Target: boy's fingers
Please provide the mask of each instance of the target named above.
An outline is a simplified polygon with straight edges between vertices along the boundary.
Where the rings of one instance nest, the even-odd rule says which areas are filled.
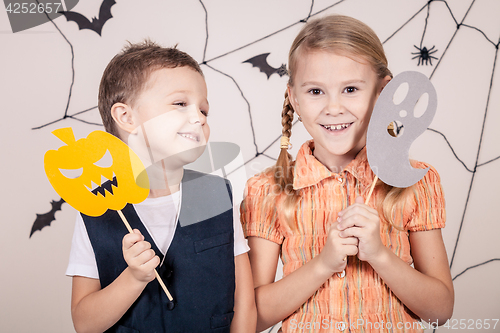
[[[151,249],[148,249],[141,252],[135,257],[139,263],[140,264],[142,265],[147,263],[149,261],[156,256],[155,252]]]
[[[144,237],[139,233],[141,232],[137,233],[133,232],[135,233],[130,233],[125,235],[123,238],[122,244],[123,248],[128,250],[129,249],[136,244],[144,241]],[[147,243],[149,242],[144,242]]]

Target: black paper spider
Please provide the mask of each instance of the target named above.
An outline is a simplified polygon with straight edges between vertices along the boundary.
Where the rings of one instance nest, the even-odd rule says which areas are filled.
[[[423,65],[425,61],[425,65],[428,65],[429,62],[432,67],[432,63],[431,59],[439,59],[431,55],[438,51],[437,49],[433,51],[433,49],[436,47],[434,46],[428,50],[426,47],[420,48],[415,45],[413,46],[420,52],[412,52],[412,54],[417,55],[411,59],[419,58],[418,59],[418,67],[422,61],[422,65]]]

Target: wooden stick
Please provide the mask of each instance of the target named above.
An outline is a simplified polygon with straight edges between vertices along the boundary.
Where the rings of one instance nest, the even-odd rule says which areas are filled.
[[[160,285],[166,294],[170,302],[174,301],[173,300],[173,297],[172,297],[164,283],[158,273],[156,269],[155,270],[155,275]],[[118,213],[126,227],[129,232],[129,233],[133,233],[133,231],[129,223],[124,215],[121,210],[117,210]]]
[[[378,177],[376,174],[375,177],[369,191],[367,198],[365,200],[365,204],[367,205],[369,201],[375,186],[378,179]]]
[[[375,177],[371,186],[367,197],[365,200],[365,204],[367,205],[370,199],[377,181],[378,180],[378,176],[376,174]],[[337,273],[337,274],[339,278],[343,278],[345,275],[345,271],[344,269],[341,273]],[[347,255],[343,260],[346,261],[347,259]]]

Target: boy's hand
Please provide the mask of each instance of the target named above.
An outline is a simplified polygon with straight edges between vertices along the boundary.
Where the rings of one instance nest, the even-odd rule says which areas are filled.
[[[364,204],[364,201],[362,197],[357,197],[354,204],[345,209],[338,214],[339,218],[337,228],[339,232],[339,236],[343,238],[346,237],[350,238],[355,237],[359,240],[358,247],[358,251],[357,255],[360,260],[369,262],[378,256],[383,251],[384,247],[380,237],[380,219],[376,210]]]
[[[128,265],[135,279],[139,281],[147,283],[151,281],[155,278],[155,274],[154,269],[160,264],[160,259],[151,248],[151,243],[144,241],[144,237],[138,229],[133,229],[134,233],[130,233],[124,236],[122,246],[124,258]]]
[[[355,237],[341,237],[337,220],[329,228],[327,239],[323,248],[319,256],[318,256],[322,263],[322,266],[329,270],[331,275],[342,271],[345,269],[347,262],[345,259],[347,255],[356,255],[358,252],[358,239]]]

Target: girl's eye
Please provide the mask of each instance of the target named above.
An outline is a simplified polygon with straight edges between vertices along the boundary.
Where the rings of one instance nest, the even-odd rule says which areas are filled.
[[[346,87],[344,90],[344,92],[349,93],[353,93],[357,91],[357,88],[353,87]]]
[[[318,95],[322,94],[322,91],[321,90],[316,88],[313,88],[308,91],[308,92],[314,95]]]

